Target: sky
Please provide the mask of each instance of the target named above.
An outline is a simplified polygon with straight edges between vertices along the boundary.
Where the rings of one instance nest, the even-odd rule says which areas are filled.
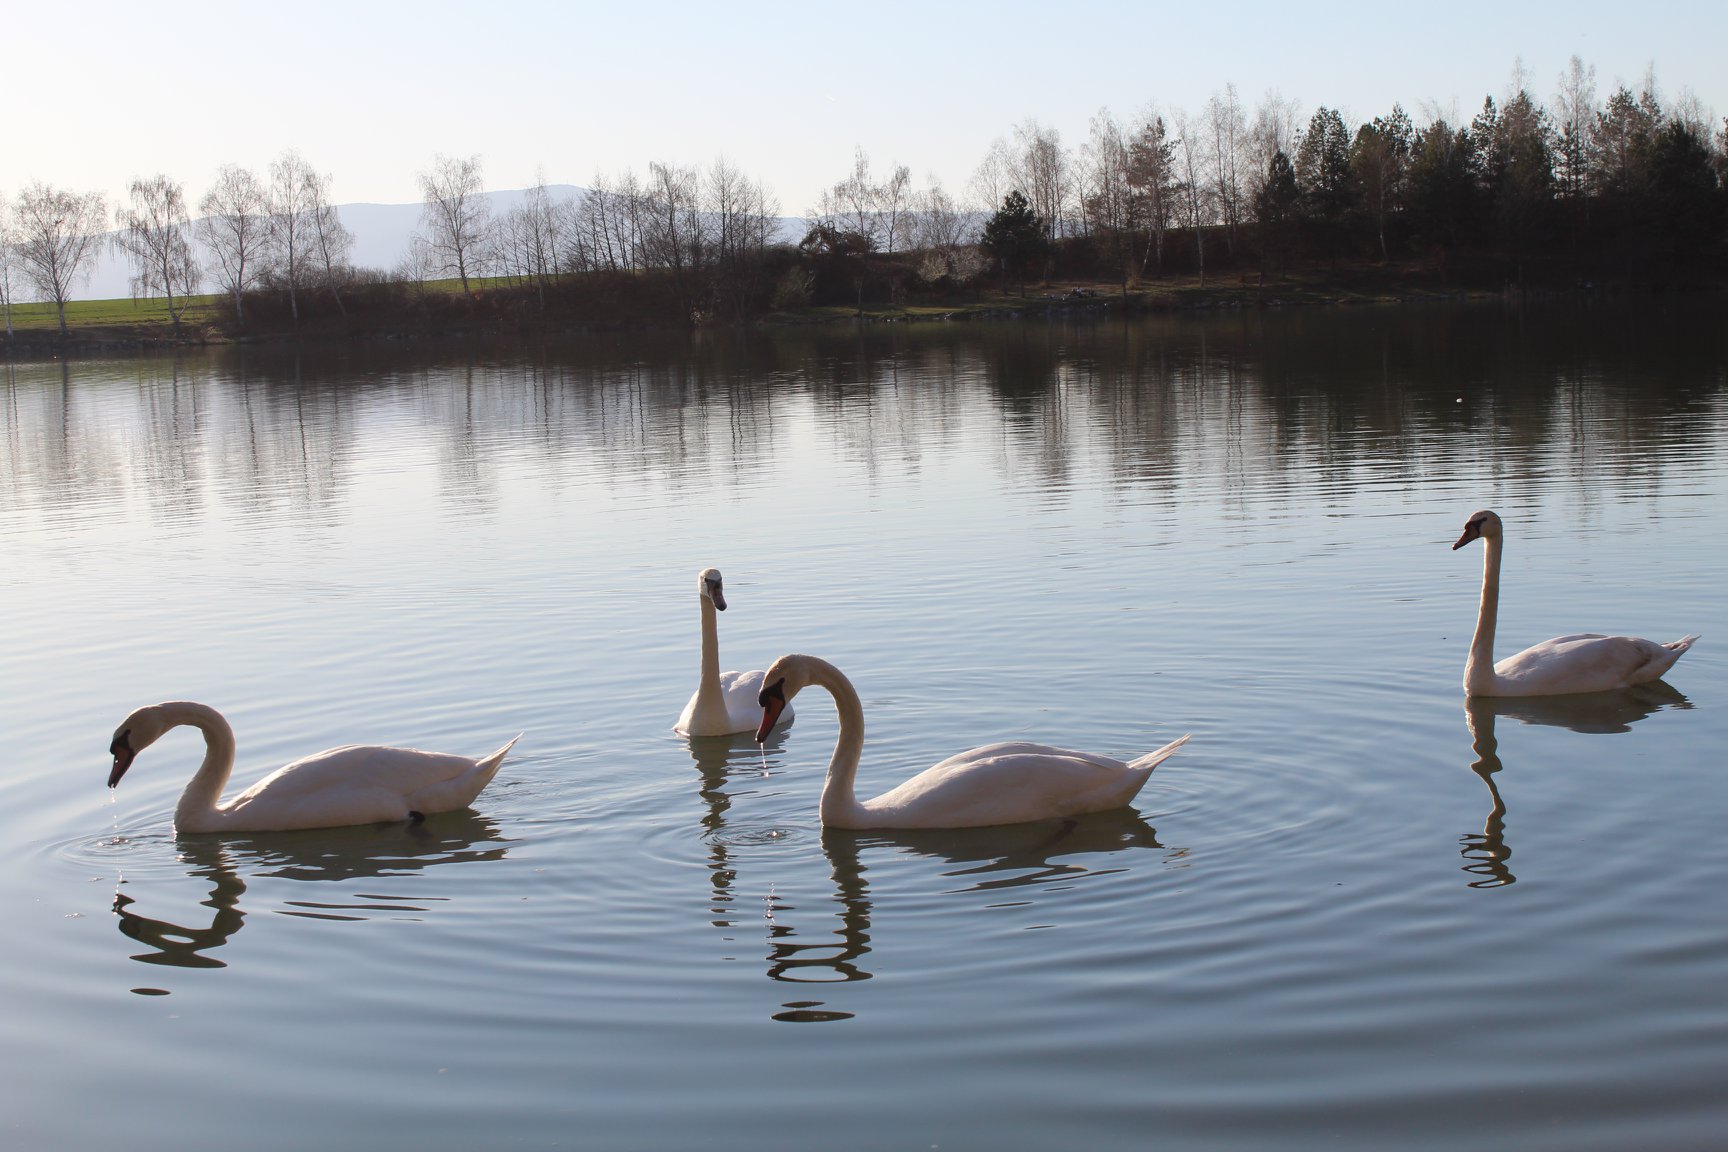
[[[920,189],[935,180],[959,196],[995,139],[1034,119],[1077,148],[1101,108],[1128,122],[1150,105],[1196,113],[1232,83],[1249,116],[1269,91],[1296,102],[1303,121],[1321,104],[1340,110],[1351,126],[1402,105],[1420,126],[1436,114],[1469,121],[1489,94],[1500,100],[1520,63],[1534,95],[1550,101],[1573,54],[1595,69],[1599,98],[1623,83],[1636,90],[1652,65],[1665,103],[1689,89],[1718,119],[1728,111],[1728,4],[1663,0],[1420,4],[1307,3],[1164,4],[1089,0],[875,3],[527,3],[520,0],[261,4],[194,0],[169,6],[91,0],[75,5],[15,4],[0,23],[0,77],[12,110],[0,147],[0,198],[38,181],[123,202],[129,180],[161,173],[181,182],[194,206],[225,163],[258,171],[290,148],[331,177],[335,202],[417,203],[417,178],[439,154],[480,157],[487,190],[591,182],[656,162],[705,168],[720,156],[766,187],[784,215],[804,215],[864,150],[878,176],[904,163]]]

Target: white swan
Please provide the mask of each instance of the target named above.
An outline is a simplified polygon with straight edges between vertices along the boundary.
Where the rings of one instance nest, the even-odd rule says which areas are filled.
[[[675,725],[675,731],[685,736],[718,736],[756,731],[762,716],[762,709],[757,700],[762,684],[763,671],[759,670],[720,673],[719,665],[716,612],[726,610],[721,572],[710,567],[700,572],[698,584],[702,634],[700,682]],[[794,717],[789,707],[780,719],[789,724]]]
[[[1503,544],[1502,522],[1495,512],[1484,510],[1471,516],[1453,550],[1481,537],[1486,548],[1479,616],[1465,668],[1463,687],[1468,696],[1537,696],[1610,691],[1653,681],[1664,675],[1698,638],[1695,634],[1666,644],[1635,637],[1579,633],[1546,640],[1495,664],[1493,657]]]
[[[109,750],[114,758],[108,787],[115,787],[139,753],[176,726],[191,725],[202,730],[207,745],[204,760],[185,789],[175,810],[174,827],[181,833],[283,831],[407,820],[467,807],[493,777],[519,736],[483,759],[400,748],[356,745],[334,748],[297,760],[275,771],[224,805],[218,800],[232,770],[236,746],[232,728],[218,710],[196,702],[173,701],[142,707],[130,714],[116,731]]]
[[[1032,743],[999,743],[976,748],[942,761],[881,796],[861,802],[853,787],[863,744],[863,713],[859,697],[848,679],[835,666],[814,656],[791,654],[776,660],[767,672],[760,700],[765,713],[756,740],[764,740],[782,708],[805,686],[816,683],[833,695],[839,718],[839,735],[820,800],[820,821],[827,826],[858,829],[964,828],[1025,822],[1109,810],[1130,804],[1155,767],[1190,739],[1188,734],[1131,762]]]

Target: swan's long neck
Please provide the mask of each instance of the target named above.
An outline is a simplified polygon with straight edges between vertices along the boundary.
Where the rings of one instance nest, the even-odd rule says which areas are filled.
[[[1503,538],[1497,535],[1482,537],[1485,546],[1482,590],[1477,624],[1467,660],[1464,678],[1464,688],[1467,693],[1479,691],[1491,686],[1494,674],[1493,655],[1499,596]]]
[[[855,781],[864,740],[864,718],[861,702],[852,684],[836,666],[810,656],[811,681],[829,691],[835,701],[839,731],[837,742],[829,764],[820,802],[820,819],[826,825],[846,826],[854,821],[862,811],[855,792]]]
[[[699,595],[702,633],[701,648],[701,664],[697,700],[697,708],[705,711],[711,708],[723,707],[723,696],[720,683],[720,662],[718,653],[717,612],[712,600],[707,595]]]
[[[182,830],[197,831],[205,829],[217,813],[221,794],[233,767],[236,745],[232,729],[223,716],[213,708],[193,702],[172,702],[161,706],[171,726],[188,725],[198,728],[204,735],[207,749],[202,763],[184,790],[176,807],[175,825]]]

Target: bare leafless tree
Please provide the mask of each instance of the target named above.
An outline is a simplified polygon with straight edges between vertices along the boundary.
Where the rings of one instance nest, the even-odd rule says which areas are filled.
[[[433,256],[438,274],[459,279],[465,296],[472,300],[471,279],[482,271],[492,226],[489,206],[485,198],[480,157],[456,158],[438,154],[431,169],[419,175],[424,202],[421,234]]]
[[[642,182],[633,169],[626,169],[613,185],[614,209],[611,219],[614,244],[621,254],[622,266],[626,268],[640,268],[648,265],[644,251],[645,219],[648,207],[648,196]]]
[[[1554,120],[1558,137],[1557,160],[1560,195],[1571,200],[1583,199],[1587,187],[1590,133],[1596,119],[1597,107],[1594,66],[1586,67],[1579,56],[1572,55],[1567,71],[1560,76],[1554,103]]]
[[[1179,197],[1186,223],[1192,232],[1195,243],[1199,284],[1204,287],[1204,225],[1211,220],[1210,187],[1204,167],[1204,140],[1200,138],[1201,126],[1189,117],[1185,110],[1178,108],[1173,116],[1178,138],[1174,142],[1177,165]]]
[[[8,342],[14,335],[12,312],[13,296],[13,268],[16,258],[16,239],[10,217],[10,209],[4,198],[0,196],[0,307],[4,310]]]
[[[912,243],[915,248],[927,251],[951,251],[975,242],[975,227],[969,226],[967,215],[945,190],[938,179],[933,174],[929,179],[929,187],[917,194],[913,218]]]
[[[1070,161],[1057,130],[1029,119],[1014,127],[1016,148],[1012,154],[1012,183],[1023,192],[1044,224],[1047,236],[1052,239],[1061,235],[1067,216],[1071,186]]]
[[[1093,238],[1119,275],[1122,290],[1125,295],[1132,267],[1132,254],[1136,248],[1134,200],[1129,182],[1129,149],[1123,130],[1108,109],[1102,109],[1091,118],[1088,141],[1081,147],[1078,171],[1082,223],[1086,233]]]
[[[590,236],[597,265],[612,271],[634,267],[634,244],[627,242],[624,207],[621,191],[615,186],[613,178],[597,174],[582,205],[583,230]]]
[[[191,224],[182,186],[163,174],[150,178],[133,179],[129,187],[130,202],[116,214],[120,230],[114,236],[114,246],[129,259],[132,269],[130,285],[134,297],[164,297],[173,329],[178,332],[186,298],[196,291],[201,276],[190,242]]]
[[[1681,125],[1690,133],[1702,141],[1710,141],[1714,118],[1714,113],[1689,85],[1682,85],[1678,94],[1669,102],[1669,115],[1670,121]]]
[[[988,213],[995,211],[1002,203],[1006,195],[1015,188],[1012,153],[1005,139],[996,138],[972,176],[968,189],[972,211]]]
[[[108,218],[105,198],[99,193],[79,194],[37,182],[22,190],[15,201],[14,228],[14,250],[21,277],[42,298],[56,305],[61,335],[67,335],[65,307],[76,285],[88,279],[101,248]]]
[[[316,223],[312,193],[315,183],[310,165],[295,151],[289,149],[271,164],[266,198],[270,243],[270,258],[273,272],[287,293],[294,325],[299,323],[299,293],[308,281],[310,271],[314,266]]]
[[[723,157],[712,163],[703,182],[702,214],[709,222],[715,304],[729,307],[740,317],[761,286],[765,251],[772,238],[778,206],[760,182],[753,180]]]
[[[832,223],[839,231],[865,238],[873,250],[885,247],[880,210],[882,190],[873,177],[870,158],[862,147],[856,147],[852,171],[843,179],[825,191],[812,215]]]
[[[621,235],[617,218],[621,213],[620,194],[610,177],[596,173],[586,194],[576,207],[575,228],[581,240],[574,250],[578,255],[576,264],[565,264],[571,271],[590,267],[598,270],[615,271],[632,266],[630,252]]]
[[[710,220],[716,266],[734,268],[754,247],[752,236],[754,231],[750,218],[755,200],[751,182],[740,169],[721,155],[712,163],[702,180],[701,195],[701,210]]]
[[[1227,241],[1233,251],[1238,227],[1244,215],[1244,183],[1241,176],[1248,131],[1234,83],[1226,84],[1223,94],[1214,94],[1208,102],[1205,118],[1213,196],[1226,230]]]
[[[527,190],[521,202],[506,213],[500,225],[498,249],[501,264],[508,274],[522,278],[535,288],[540,310],[544,312],[547,286],[561,266],[560,256],[567,248],[566,234],[573,226],[568,204],[553,197],[542,173],[533,187]]]
[[[651,161],[643,222],[643,251],[648,266],[661,268],[670,273],[673,289],[687,310],[694,309],[696,293],[695,271],[704,260],[707,239],[705,225],[699,206],[700,180],[696,169]]]
[[[910,221],[912,190],[909,166],[897,165],[889,177],[877,188],[877,213],[881,226],[884,251],[890,255],[907,247]]]
[[[418,235],[411,235],[405,252],[394,273],[397,281],[415,286],[416,296],[423,301],[427,292],[426,283],[435,277],[436,259],[425,239]]]
[[[346,308],[341,298],[340,286],[352,276],[350,257],[355,237],[341,220],[339,212],[330,199],[331,178],[329,174],[320,174],[308,167],[304,173],[306,199],[311,229],[310,237],[313,262],[340,312],[346,315]]]
[[[243,295],[257,283],[265,265],[269,247],[269,228],[264,189],[250,170],[229,164],[219,171],[215,184],[199,203],[201,217],[197,224],[198,234],[213,262],[212,269],[223,291],[232,296],[237,326],[244,323]]]

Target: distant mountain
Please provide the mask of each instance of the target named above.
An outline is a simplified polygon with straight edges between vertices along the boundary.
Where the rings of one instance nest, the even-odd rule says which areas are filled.
[[[411,237],[419,227],[423,205],[419,202],[407,204],[347,204],[336,206],[342,222],[355,237],[350,262],[356,267],[391,272],[401,264],[408,251]],[[123,299],[131,296],[129,262],[109,244],[105,244],[90,281],[74,290],[76,299]],[[523,202],[529,190],[520,189],[485,193],[495,219]],[[801,218],[785,217],[780,220],[780,237],[792,243],[801,238],[808,224]],[[557,199],[577,199],[587,194],[585,189],[571,185],[548,185],[548,191]],[[217,291],[216,285],[207,278],[200,291]],[[207,264],[204,253],[200,250],[200,260]]]

